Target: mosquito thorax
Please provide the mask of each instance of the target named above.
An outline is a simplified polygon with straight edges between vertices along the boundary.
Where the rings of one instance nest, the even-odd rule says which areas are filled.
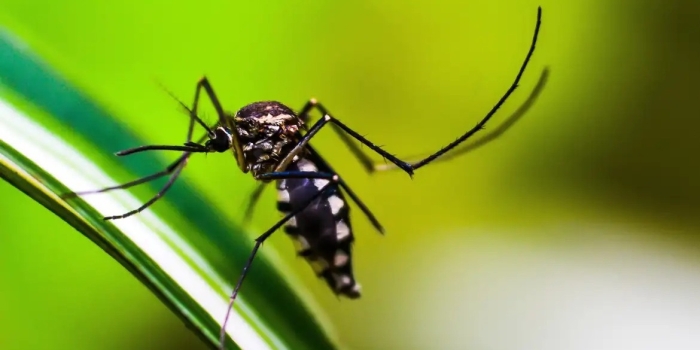
[[[273,171],[275,167],[296,144],[298,140],[297,134],[303,123],[290,108],[278,102],[272,101],[264,101],[250,104],[240,109],[234,117],[236,127],[247,168],[254,176],[260,174]]]

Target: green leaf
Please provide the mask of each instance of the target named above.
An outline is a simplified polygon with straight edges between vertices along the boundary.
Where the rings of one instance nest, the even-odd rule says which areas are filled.
[[[174,214],[164,218],[149,210],[123,220],[103,221],[102,216],[122,213],[139,206],[144,201],[123,190],[64,201],[58,196],[66,192],[101,188],[117,184],[98,164],[98,156],[145,143],[117,122],[118,116],[110,114],[51,69],[16,37],[0,31],[0,176],[64,220],[114,258],[144,284],[196,333],[212,346],[217,343],[220,324],[225,313],[229,292],[252,248],[252,237],[226,218],[227,212],[204,201],[189,182],[181,178],[162,200],[172,207]],[[309,294],[303,290],[274,258],[274,253],[267,246],[258,257],[245,283],[229,322],[228,333],[236,344],[229,342],[229,348],[280,349],[338,349],[337,339],[325,316]],[[162,170],[168,164],[155,153],[113,160],[112,168],[140,177]],[[161,183],[147,185],[155,192]]]

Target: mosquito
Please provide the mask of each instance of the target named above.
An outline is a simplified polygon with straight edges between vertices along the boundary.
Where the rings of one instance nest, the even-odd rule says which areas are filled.
[[[178,177],[192,154],[232,152],[239,168],[244,173],[249,173],[261,183],[252,196],[251,203],[255,203],[265,185],[275,181],[277,191],[277,208],[284,217],[255,239],[255,243],[232,292],[225,317],[222,323],[219,342],[220,350],[225,348],[226,326],[235,300],[260,247],[266,239],[280,228],[295,242],[297,253],[307,261],[319,278],[323,279],[336,295],[356,300],[361,294],[361,287],[355,279],[352,266],[352,244],[354,240],[347,197],[359,208],[379,233],[385,233],[382,225],[344,180],[319,154],[308,142],[323,128],[329,125],[364,167],[370,172],[390,169],[376,166],[355,142],[359,142],[411,177],[416,170],[438,159],[480,131],[515,90],[534,52],[540,28],[542,9],[538,7],[537,20],[531,45],[514,81],[505,93],[483,119],[461,136],[436,152],[416,162],[404,161],[389,153],[356,132],[331,114],[327,108],[315,99],[310,99],[298,113],[278,101],[261,101],[245,105],[234,114],[226,113],[207,77],[201,78],[196,86],[192,108],[177,100],[188,111],[190,118],[186,142],[181,145],[146,145],[117,152],[116,156],[125,156],[145,151],[162,150],[182,152],[180,157],[161,171],[124,184],[92,191],[67,193],[64,198],[129,188],[168,175],[168,180],[156,195],[139,207],[124,214],[105,217],[105,220],[123,219],[146,209],[167,193]],[[207,125],[197,114],[202,90],[206,93],[214,107],[219,120],[212,126]],[[323,117],[309,127],[309,113],[316,108]],[[194,142],[192,137],[196,122],[207,133]]]

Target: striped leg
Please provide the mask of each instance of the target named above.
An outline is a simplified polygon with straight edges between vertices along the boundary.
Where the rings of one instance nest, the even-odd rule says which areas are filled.
[[[451,160],[473,151],[487,144],[501,136],[518,122],[532,106],[541,93],[547,82],[550,72],[549,67],[543,69],[537,83],[525,101],[520,105],[518,109],[496,128],[492,130],[476,141],[463,147],[458,148],[434,161],[436,162],[442,162]],[[339,129],[333,128],[341,140],[368,173],[372,173],[400,169],[392,163],[376,163],[346,134]],[[300,114],[300,118],[304,119],[308,119],[308,114],[301,118],[303,113],[309,113],[311,109],[316,108],[322,113],[327,113],[327,110],[320,105],[317,101],[312,99],[305,105]],[[419,162],[424,156],[410,156],[408,163],[415,164]]]
[[[402,169],[411,176],[414,171],[440,158],[470,138],[479,131],[484,129],[485,125],[516,89],[535,49],[541,23],[541,16],[542,10],[538,7],[536,27],[529,50],[514,81],[505,93],[480,122],[452,142],[430,155],[417,161],[408,162],[401,160],[378,147],[368,140],[333,117],[325,107],[313,98],[304,106],[299,114],[302,120],[308,119],[308,114],[312,108],[316,108],[324,115],[307,133],[308,138],[312,137],[321,127],[330,122],[334,130],[363,166],[370,173],[395,167]],[[352,139],[353,138],[380,155],[393,164],[393,166],[383,167],[376,165],[359,147]],[[302,144],[309,141],[302,140]]]

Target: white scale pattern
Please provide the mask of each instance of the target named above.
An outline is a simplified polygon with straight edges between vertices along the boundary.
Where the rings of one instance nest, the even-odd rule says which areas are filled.
[[[341,219],[336,222],[336,237],[338,242],[344,241],[350,237],[350,230],[345,221]],[[319,274],[329,268],[329,263],[323,258],[307,259],[314,271]],[[328,199],[332,214],[336,216],[345,205],[344,201],[336,195],[332,195]],[[352,284],[352,278],[345,274],[340,274],[334,273],[333,277],[336,282],[336,290],[340,290]],[[311,162],[305,159],[299,159],[295,157],[299,171],[314,172],[318,171],[317,167]],[[341,267],[347,264],[349,260],[348,254],[341,250],[337,250],[332,264],[336,267]],[[289,193],[286,189],[286,183],[283,179],[278,186],[278,202],[289,203],[290,199]],[[309,242],[302,236],[292,237],[298,253],[310,248]],[[330,182],[324,179],[314,179],[314,185],[320,190]],[[297,227],[296,217],[292,217],[284,224],[289,227]],[[353,292],[359,292],[360,288],[359,284],[355,283],[353,287]]]

